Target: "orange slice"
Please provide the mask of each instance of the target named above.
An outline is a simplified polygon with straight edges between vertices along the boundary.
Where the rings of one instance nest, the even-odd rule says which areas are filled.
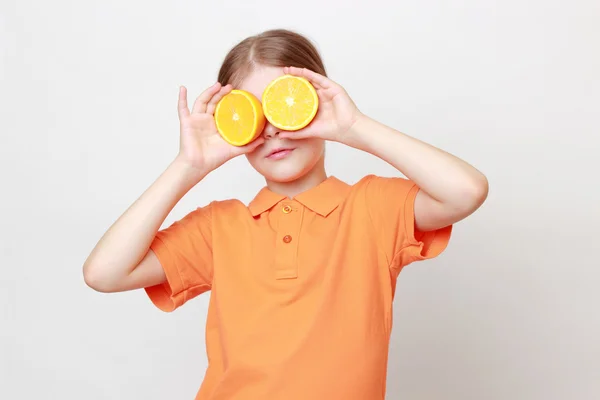
[[[216,107],[214,115],[215,123],[218,131],[225,141],[235,146],[243,146],[253,141],[261,134],[266,122],[260,102],[255,96],[248,92],[240,90],[232,90],[219,101]]]
[[[266,118],[272,125],[282,130],[291,131],[302,129],[310,123],[317,113],[319,102],[316,90],[306,78],[289,75],[283,75],[270,83],[263,93],[262,100],[263,111]]]

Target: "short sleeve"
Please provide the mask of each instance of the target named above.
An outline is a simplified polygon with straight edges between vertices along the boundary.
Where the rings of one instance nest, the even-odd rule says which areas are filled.
[[[213,272],[213,263],[211,217],[211,204],[205,207],[196,209],[166,228],[157,233],[150,247],[157,257],[164,270],[167,280],[161,284],[145,288],[147,294],[155,305],[163,311],[170,312],[181,306],[189,300],[211,289]]]
[[[413,262],[436,257],[443,252],[448,245],[452,229],[452,225],[439,229],[425,232],[417,230],[415,226],[414,207],[415,199],[420,188],[412,181],[404,178],[396,177],[380,177],[371,175],[366,178],[365,193],[367,205],[374,227],[376,238],[387,258],[391,270],[398,274],[403,267]]]

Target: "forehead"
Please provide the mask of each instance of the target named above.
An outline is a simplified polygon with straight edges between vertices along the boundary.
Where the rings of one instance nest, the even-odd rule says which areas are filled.
[[[268,84],[280,76],[284,75],[283,67],[257,66],[241,83],[238,88],[238,89],[247,91],[253,94],[260,100],[264,91]]]

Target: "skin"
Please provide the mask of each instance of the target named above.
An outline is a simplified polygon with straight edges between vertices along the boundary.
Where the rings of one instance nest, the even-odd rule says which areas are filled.
[[[294,139],[293,134],[288,138],[283,138],[280,130],[267,122],[262,134],[265,142],[257,147],[255,151],[245,154],[248,160],[255,170],[265,178],[267,185],[272,191],[284,194],[291,198],[298,194],[315,186],[327,178],[324,165],[325,140],[319,137],[308,136],[301,139]],[[283,68],[269,67],[258,67],[240,83],[239,89],[245,90],[253,94],[260,99],[267,85],[278,77],[284,74]],[[283,159],[273,160],[267,157],[273,150],[282,149],[292,149],[291,153]]]
[[[265,177],[266,183],[271,190],[291,198],[317,185],[327,178],[324,166],[324,150],[326,141],[338,142],[369,153],[391,164],[420,187],[415,202],[415,226],[422,231],[435,230],[455,223],[467,217],[481,206],[488,194],[488,182],[484,175],[466,162],[446,152],[384,125],[361,113],[346,91],[337,83],[310,70],[290,67],[268,67],[259,65],[241,84],[239,88],[251,92],[260,99],[265,88],[272,80],[284,74],[302,76],[309,80],[317,90],[320,102],[319,110],[314,120],[304,129],[293,132],[281,131],[267,123],[261,137],[245,147],[235,147],[225,142],[216,131],[213,115],[217,102],[233,88],[229,85],[223,87],[217,83],[209,88],[198,97],[190,111],[187,102],[187,91],[185,87],[180,88],[178,107],[180,123],[180,149],[173,161],[157,179],[114,223],[103,236],[90,254],[83,267],[84,278],[88,286],[100,292],[116,292],[137,289],[162,283],[167,279],[158,260],[149,247],[168,214],[182,197],[209,173],[234,157],[245,155],[252,166]],[[277,148],[293,149],[287,156],[277,160],[267,157]]]

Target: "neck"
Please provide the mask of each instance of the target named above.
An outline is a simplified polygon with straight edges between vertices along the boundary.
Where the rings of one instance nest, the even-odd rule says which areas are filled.
[[[310,189],[318,185],[328,178],[324,166],[324,158],[321,158],[313,168],[307,173],[295,180],[288,182],[276,182],[267,180],[267,187],[273,192],[284,195],[291,199],[297,195]]]

